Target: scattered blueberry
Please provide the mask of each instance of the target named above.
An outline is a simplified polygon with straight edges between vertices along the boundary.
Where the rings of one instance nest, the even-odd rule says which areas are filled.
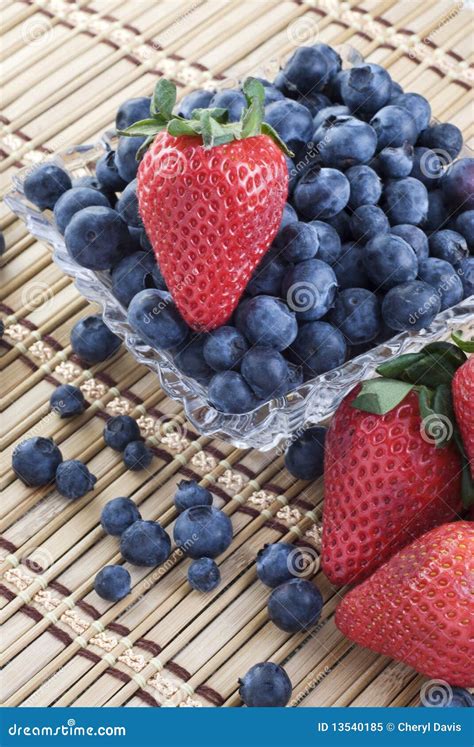
[[[50,400],[51,409],[57,413],[61,418],[70,417],[82,413],[86,407],[86,403],[82,392],[78,387],[68,384],[57,386],[52,394]]]
[[[55,476],[57,489],[60,494],[68,499],[75,500],[82,497],[89,491],[93,489],[97,479],[89,470],[87,466],[78,460],[65,460],[59,464]]]
[[[464,295],[464,291],[462,279],[455,268],[447,261],[433,257],[430,257],[420,263],[418,277],[423,281],[435,288],[439,295],[441,302],[440,310],[442,311],[456,304],[462,300]]]
[[[377,290],[387,290],[399,284],[416,279],[418,267],[417,257],[410,244],[398,236],[391,233],[387,233],[370,238],[363,251],[363,260],[368,277]]]
[[[391,178],[400,178],[408,176],[412,173],[414,162],[414,147],[406,141],[403,145],[395,147],[384,147],[378,156],[378,160],[379,168],[384,177]]]
[[[200,485],[194,480],[183,480],[178,484],[178,488],[175,494],[174,503],[177,510],[180,513],[191,507],[206,505],[212,505],[213,499],[211,492],[206,488]]]
[[[298,328],[295,315],[282,300],[268,296],[262,295],[245,300],[239,305],[236,315],[236,326],[244,335],[251,344],[257,344],[261,343],[280,351],[290,346],[297,334]]]
[[[188,569],[187,577],[190,585],[194,590],[205,593],[211,591],[218,586],[221,577],[219,569],[215,561],[208,557],[203,557],[192,561]]]
[[[323,600],[319,589],[307,579],[295,578],[278,586],[271,594],[268,603],[268,612],[271,620],[279,629],[292,633],[307,630],[316,624],[320,616],[323,604]]]
[[[73,326],[70,336],[71,345],[74,352],[81,360],[90,365],[96,364],[105,360],[113,355],[119,347],[121,342],[119,338],[108,328],[99,315],[91,315],[81,319]]]
[[[390,231],[390,224],[387,217],[381,208],[372,204],[358,206],[352,214],[350,220],[350,226],[353,238],[357,241],[365,243],[374,237],[378,237]]]
[[[261,345],[255,345],[242,357],[241,374],[258,399],[267,400],[284,395],[288,389],[290,373],[288,362],[278,351]]]
[[[410,113],[405,109],[401,107],[392,105],[388,105],[377,112],[370,122],[377,135],[377,149],[380,151],[388,147],[394,148],[403,146],[406,143],[413,145],[415,144],[418,136],[418,132],[416,122]]]
[[[122,178],[118,172],[116,161],[116,152],[112,150],[108,150],[98,159],[96,166],[96,176],[101,184],[108,190],[121,192],[126,186],[127,182]]]
[[[67,226],[74,215],[81,210],[87,207],[98,206],[110,208],[110,204],[107,198],[101,191],[85,187],[74,187],[61,195],[54,206],[54,216],[57,227],[61,234],[64,234]]]
[[[170,538],[167,533],[159,523],[155,521],[147,521],[139,519],[132,524],[121,534],[120,543],[120,551],[125,560],[135,565],[142,566],[156,566],[164,562],[169,557],[171,550],[171,543]]]
[[[425,129],[420,135],[418,142],[419,145],[435,150],[446,152],[451,159],[456,158],[462,148],[463,140],[461,131],[454,125],[450,123],[443,123],[433,125]]]
[[[137,97],[139,98],[128,99],[121,104],[117,111],[115,122],[116,130],[118,131],[123,130],[138,121],[146,119],[150,117],[150,109],[151,99],[148,97]]]
[[[27,176],[24,181],[23,187],[26,198],[37,206],[41,210],[48,209],[53,209],[60,196],[72,187],[72,183],[69,174],[58,166],[52,163],[44,163],[32,170]]]
[[[210,101],[208,105],[209,108],[220,108],[227,109],[229,122],[236,122],[240,120],[243,111],[247,105],[245,96],[241,91],[235,90],[222,90],[215,94]]]
[[[140,439],[140,429],[135,419],[127,415],[119,415],[108,418],[103,432],[105,443],[116,451],[124,451],[125,447],[132,441],[136,441]]]
[[[0,232],[0,256],[4,254],[6,246],[5,238],[3,232]]]
[[[292,440],[285,453],[285,466],[292,476],[298,479],[305,480],[314,480],[320,477],[323,473],[325,440],[327,429],[320,426],[316,426],[307,428],[293,440]]]
[[[173,534],[176,545],[191,558],[198,559],[203,557],[214,558],[226,550],[231,543],[233,534],[231,521],[227,515],[213,506],[203,505],[189,508],[179,514],[174,526]]]
[[[250,668],[243,678],[239,680],[239,693],[242,700],[247,707],[285,707],[290,700],[292,689],[291,681],[283,668],[279,665],[272,662],[259,663]]]
[[[341,171],[330,168],[312,169],[301,178],[296,186],[293,199],[297,211],[309,219],[326,219],[336,216],[347,205],[350,194],[350,185],[348,179]]]
[[[339,366],[345,363],[347,348],[344,336],[336,327],[326,322],[315,321],[301,325],[296,339],[291,347],[292,360],[303,367],[305,378],[312,378]]]
[[[331,225],[322,221],[312,221],[310,224],[317,234],[319,248],[318,249],[318,259],[332,266],[337,260],[341,253],[341,241],[337,232]]]
[[[366,165],[355,165],[348,169],[345,173],[350,185],[350,195],[348,205],[353,211],[362,205],[377,204],[380,198],[382,191],[382,183],[378,174],[370,167]]]
[[[474,158],[461,158],[450,166],[441,179],[441,186],[442,192],[447,203],[457,210],[465,211],[474,209]]]
[[[15,448],[12,455],[12,468],[16,475],[28,486],[43,486],[49,484],[54,480],[57,468],[62,461],[62,454],[51,438],[33,437],[20,442]]]
[[[99,206],[92,206],[81,209],[73,215],[66,228],[64,236],[66,246],[71,257],[80,265],[89,269],[100,270],[109,269],[123,258],[125,252],[123,244],[127,241],[128,234],[126,225],[115,210],[109,207]]]
[[[184,343],[188,335],[188,327],[180,315],[169,293],[161,290],[148,289],[140,292],[133,297],[130,303],[128,311],[128,320],[130,324],[144,339],[147,343],[158,350],[175,348]]]
[[[381,330],[382,324],[379,301],[375,293],[363,288],[348,288],[339,293],[334,307],[329,316],[330,321],[343,333],[350,345],[359,345],[374,340]]]
[[[177,111],[179,115],[186,119],[190,119],[193,111],[197,109],[203,109],[208,108],[213,97],[215,95],[213,91],[201,90],[194,90],[182,98],[178,104]]]
[[[462,235],[450,229],[444,229],[439,231],[432,233],[429,239],[429,247],[431,256],[444,260],[455,266],[462,260],[469,256],[469,251],[466,241]]]
[[[132,441],[127,444],[123,452],[123,458],[125,466],[132,471],[136,471],[147,468],[151,463],[153,456],[151,449],[141,440],[135,440],[137,441]]]
[[[115,164],[120,177],[127,183],[131,182],[136,176],[139,163],[136,159],[137,152],[146,138],[140,137],[120,137],[115,155]]]
[[[130,574],[127,569],[119,565],[107,565],[96,575],[94,583],[94,589],[99,596],[107,601],[116,602],[122,599],[130,593],[131,589],[131,579]]]
[[[428,257],[429,253],[429,248],[428,239],[425,233],[419,227],[408,224],[399,224],[391,228],[391,233],[401,238],[409,244],[415,253],[419,261]]]
[[[252,390],[239,372],[226,370],[217,373],[213,376],[209,384],[208,393],[208,398],[211,405],[221,412],[230,413],[242,413],[249,412],[257,406],[258,402]]]
[[[156,288],[161,290],[165,290],[165,285],[158,266],[153,254],[138,251],[123,258],[113,269],[111,274],[112,282],[112,293],[123,306],[128,307],[133,297],[143,290]]]
[[[314,138],[318,143],[318,149],[323,165],[343,170],[355,165],[368,162],[374,154],[377,146],[377,134],[371,125],[352,116],[341,116],[328,120],[322,126],[325,130],[324,134],[317,131]]]
[[[418,225],[424,221],[428,212],[428,193],[425,186],[419,181],[411,177],[391,180],[386,183],[383,195],[383,203],[385,211],[389,220],[392,225],[403,223]]]
[[[304,554],[295,545],[281,542],[270,544],[266,544],[257,554],[256,567],[258,576],[261,582],[270,587],[275,588],[281,584],[292,579],[303,570],[304,560]]]
[[[441,303],[439,295],[433,287],[425,282],[419,280],[403,283],[389,290],[383,300],[382,305],[382,316],[386,325],[395,331],[418,330],[429,327],[431,323],[440,309]]]
[[[333,305],[338,285],[335,273],[332,267],[318,259],[309,259],[289,267],[283,278],[282,289],[282,294],[285,298],[288,305],[296,314],[298,321],[309,321],[321,319]]]
[[[379,65],[371,63],[355,67],[343,73],[340,86],[342,101],[358,116],[369,116],[374,114],[387,104],[390,99],[392,90],[391,85],[392,81],[388,72]]]
[[[102,510],[100,519],[102,527],[107,534],[115,536],[119,536],[130,526],[141,518],[140,512],[135,504],[130,498],[122,497],[118,497],[107,502]]]

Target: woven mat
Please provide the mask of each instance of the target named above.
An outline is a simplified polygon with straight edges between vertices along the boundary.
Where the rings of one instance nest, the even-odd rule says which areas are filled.
[[[5,407],[1,559],[1,602],[3,619],[3,695],[8,705],[238,706],[237,680],[254,662],[270,659],[284,664],[293,684],[293,706],[416,704],[423,680],[411,669],[351,644],[334,626],[334,612],[340,595],[318,571],[322,485],[295,482],[283,468],[281,454],[242,451],[197,435],[185,420],[180,406],[158,389],[156,377],[124,351],[105,363],[86,371],[72,353],[68,335],[73,324],[92,309],[50,259],[50,248],[34,240],[2,204],[0,222],[7,244],[3,275],[6,335],[1,345]],[[403,0],[355,2],[283,0],[107,0],[45,1],[2,2],[3,112],[0,119],[2,191],[18,169],[72,143],[93,142],[111,123],[122,99],[150,93],[158,75],[172,76],[182,94],[205,81],[226,86],[249,72],[271,78],[294,46],[319,40],[335,45],[351,43],[369,60],[384,65],[404,87],[429,97],[435,117],[456,123],[473,144],[471,83],[472,17],[464,3]],[[172,502],[176,481],[182,478],[196,478],[213,490],[217,503],[232,517],[235,539],[219,560],[223,582],[207,596],[190,591],[185,577],[187,562],[174,555],[161,571],[131,567],[133,594],[113,606],[103,601],[91,590],[95,573],[106,564],[119,561],[117,540],[102,533],[98,521],[102,506],[114,496],[132,496],[145,519],[159,519],[169,530],[175,518]],[[311,634],[290,636],[276,629],[266,618],[267,591],[256,579],[254,558],[262,544],[283,539],[313,547],[313,574],[326,600],[320,624]],[[72,504],[50,489],[31,490],[15,479],[10,466],[12,446],[30,435],[53,436],[67,458],[83,459],[98,478],[96,490]],[[134,473],[125,470],[119,455],[102,445],[103,420],[115,413],[132,413],[156,454],[150,470]],[[90,405],[82,416],[63,422],[47,410],[52,388],[65,381],[80,385]]]

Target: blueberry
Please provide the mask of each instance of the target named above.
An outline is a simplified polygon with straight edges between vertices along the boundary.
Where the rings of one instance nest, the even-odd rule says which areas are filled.
[[[278,250],[280,256],[287,262],[297,262],[314,257],[318,253],[319,243],[316,231],[311,224],[300,222],[291,223],[281,230],[280,230],[273,244]]]
[[[334,263],[333,268],[336,276],[339,289],[352,288],[350,287],[370,288],[371,284],[366,271],[364,263],[364,245],[351,242],[348,242],[342,245],[341,253],[337,261]]]
[[[136,420],[127,415],[117,415],[109,418],[106,423],[103,432],[104,439],[106,444],[115,450],[120,451],[124,451],[125,447],[132,441],[136,441],[140,439],[140,430]]]
[[[153,456],[151,449],[141,440],[136,440],[128,443],[125,447],[123,454],[124,463],[128,470],[136,471],[147,468],[151,463]]]
[[[207,337],[204,344],[203,351],[204,358],[208,365],[216,371],[220,371],[232,369],[239,367],[243,356],[248,349],[248,345],[244,337],[236,328],[229,326],[223,326],[211,332]]]
[[[390,226],[388,219],[383,210],[375,205],[369,204],[359,206],[353,213],[350,219],[350,226],[353,238],[361,242],[366,242],[373,238],[389,232]]]
[[[33,169],[27,176],[24,181],[23,187],[26,198],[37,206],[40,210],[49,209],[53,209],[59,197],[73,186],[69,174],[58,166],[52,163],[45,163]]]
[[[304,324],[300,327],[297,338],[291,347],[292,358],[296,363],[301,364],[306,378],[312,378],[335,368],[343,364],[346,358],[347,346],[343,334],[331,324],[317,321]]]
[[[177,107],[177,111],[179,115],[186,119],[191,119],[192,112],[197,109],[204,109],[208,108],[212,99],[215,94],[213,91],[202,90],[198,89],[191,92],[182,98]]]
[[[100,520],[102,527],[107,534],[115,536],[120,536],[128,527],[141,518],[140,512],[135,504],[130,498],[122,497],[117,497],[107,502],[102,510]]]
[[[15,448],[12,455],[12,468],[16,475],[28,486],[43,486],[52,482],[55,476],[57,468],[62,461],[62,454],[51,438],[33,437],[20,442]]]
[[[268,251],[254,272],[246,288],[246,292],[251,296],[262,295],[279,296],[283,276],[286,270],[286,264],[282,259],[277,256],[273,256],[273,251]],[[275,241],[273,246],[279,254],[278,246]],[[289,224],[287,228],[292,227],[290,226],[299,224]]]
[[[359,345],[374,340],[381,330],[382,324],[379,301],[376,295],[367,289],[359,288],[348,288],[338,294],[335,305],[330,314],[329,319],[344,335],[349,345]]]
[[[123,102],[118,109],[116,114],[115,125],[117,130],[123,130],[138,121],[150,118],[150,109],[151,99],[148,97],[139,97],[137,98],[129,99]]]
[[[183,480],[178,483],[178,488],[174,497],[174,503],[177,510],[180,513],[191,507],[206,505],[212,505],[213,499],[211,492],[206,488],[200,485],[194,480]]]
[[[414,147],[406,141],[403,145],[395,147],[386,147],[379,153],[378,158],[379,170],[385,177],[392,178],[400,178],[405,177],[411,174],[413,168],[414,158]]]
[[[383,195],[383,206],[388,217],[392,225],[403,223],[418,225],[424,221],[428,213],[428,208],[429,202],[426,187],[419,181],[411,177],[407,177],[402,179],[391,180],[386,183]]]
[[[370,167],[366,165],[356,165],[348,169],[345,173],[350,185],[350,195],[348,204],[351,209],[354,210],[363,205],[374,205],[378,203],[382,192],[382,185],[381,180],[377,173]]]
[[[143,251],[153,253],[153,248],[151,243],[144,229],[143,228],[140,232],[140,244]]]
[[[193,589],[204,593],[209,592],[218,586],[221,577],[219,569],[215,561],[208,557],[205,557],[194,560],[189,566],[187,575],[188,581]]]
[[[295,545],[282,542],[278,542],[271,544],[267,544],[257,553],[256,566],[257,574],[261,582],[267,586],[274,588],[298,575],[303,570],[304,560],[304,554]]]
[[[350,228],[350,217],[349,213],[345,209],[334,216],[330,218],[324,220],[335,229],[339,236],[342,242],[346,242],[350,240],[352,236]]]
[[[110,203],[104,194],[100,191],[84,187],[75,187],[62,194],[57,201],[54,207],[54,216],[57,227],[61,234],[64,234],[65,230],[71,219],[77,212],[87,207],[98,206],[110,208]]]
[[[379,65],[370,63],[354,67],[344,73],[341,79],[341,95],[343,102],[358,116],[370,116],[386,105],[391,95],[391,79],[389,73]]]
[[[454,229],[464,237],[471,252],[474,252],[474,208],[461,213],[456,218],[454,222]]]
[[[174,363],[181,373],[194,379],[202,384],[208,384],[215,371],[209,366],[204,357],[203,351],[207,336],[203,335],[195,335],[193,338],[186,340],[180,348],[175,352]]]
[[[338,284],[333,268],[326,263],[318,259],[309,259],[289,267],[283,278],[282,289],[282,294],[285,298],[288,305],[296,314],[298,321],[308,321],[317,320],[323,317],[333,305]]]
[[[56,488],[61,495],[69,499],[74,500],[82,497],[89,491],[93,489],[97,479],[89,470],[87,466],[78,460],[67,460],[58,465],[56,472]]]
[[[330,124],[330,123],[339,117],[349,115],[350,111],[348,107],[344,105],[330,105],[318,111],[313,118],[314,133],[316,133],[322,125],[326,124],[326,129]]]
[[[382,314],[385,324],[391,329],[396,331],[413,330],[420,330],[429,326],[439,311],[441,304],[439,296],[435,289],[425,282],[416,280],[398,285],[388,291],[382,302]]]
[[[295,315],[282,300],[269,296],[261,295],[246,300],[240,304],[237,310],[236,325],[251,344],[263,344],[281,351],[290,346],[297,334],[298,328]]]
[[[274,397],[282,396],[288,390],[289,376],[289,368],[287,360],[276,350],[259,345],[255,345],[245,354],[242,360],[241,373],[247,383],[258,398],[266,401]]]
[[[451,165],[441,180],[441,188],[446,202],[455,209],[459,211],[474,210],[474,158],[462,158]]]
[[[401,85],[397,82],[392,80],[391,83],[391,100],[399,96],[399,95],[404,93],[404,91]]]
[[[245,96],[241,91],[235,90],[222,90],[215,94],[208,104],[209,108],[222,108],[228,110],[228,122],[238,122],[240,119],[243,111],[247,105]]]
[[[164,290],[164,282],[153,254],[138,251],[125,257],[113,268],[111,276],[112,280],[112,290],[113,294],[122,305],[127,307],[134,296],[144,289],[158,288]]]
[[[209,402],[219,411],[227,413],[244,413],[253,410],[258,404],[253,392],[241,374],[235,371],[229,371],[227,370],[216,373],[211,380],[209,384],[208,393]]]
[[[429,251],[428,239],[423,230],[410,224],[399,224],[391,228],[391,232],[405,241],[409,244],[415,253],[419,261],[428,257]]]
[[[264,93],[265,94],[264,103],[265,106],[276,101],[282,100],[285,98],[284,94],[269,81],[266,79],[257,77],[256,79],[263,85],[265,90]]]
[[[130,593],[131,589],[131,576],[127,569],[119,565],[107,565],[96,575],[94,583],[94,589],[99,596],[107,601],[116,602],[122,599]]]
[[[434,190],[439,184],[440,178],[444,172],[444,168],[443,161],[439,153],[424,147],[419,146],[414,148],[412,169],[410,175],[422,182],[428,190]]]
[[[415,121],[418,133],[420,133],[427,128],[431,119],[431,107],[426,98],[419,94],[415,93],[403,93],[400,95],[392,98],[390,103],[396,106],[404,109],[410,113]]]
[[[289,99],[281,101],[277,101],[265,107],[264,120],[273,127],[290,150],[297,154],[307,142],[311,140],[314,128],[313,121],[310,111],[303,105]]]
[[[326,219],[337,215],[347,205],[350,194],[350,185],[348,180],[342,172],[331,168],[322,168],[310,171],[301,178],[296,186],[294,193],[294,203],[297,211],[309,219]]]
[[[66,246],[71,257],[80,265],[89,269],[100,270],[109,269],[124,257],[125,251],[123,244],[127,241],[128,235],[126,224],[122,220],[116,211],[109,207],[97,206],[90,206],[82,209],[75,213],[66,228],[64,237]]]
[[[128,320],[130,325],[142,336],[146,343],[158,350],[175,348],[183,344],[188,335],[188,328],[173,302],[170,294],[160,290],[148,289],[140,292],[134,296],[130,303],[128,311]]]
[[[0,232],[0,256],[4,254],[6,248],[6,244],[5,239],[3,232]]]
[[[279,227],[279,231],[289,224],[298,221],[298,216],[295,210],[291,204],[286,203],[283,210],[282,219]]]
[[[50,402],[51,409],[57,413],[62,418],[68,417],[82,413],[86,407],[86,403],[81,390],[76,386],[65,384],[57,387],[51,395]]]
[[[428,210],[425,218],[422,223],[423,230],[427,233],[431,233],[447,227],[450,215],[444,199],[443,193],[440,189],[436,189],[428,192]]]
[[[323,221],[312,221],[310,224],[315,231],[317,235],[319,247],[318,252],[318,259],[332,266],[337,260],[341,252],[341,241],[335,228]]]
[[[297,48],[275,80],[275,85],[287,95],[294,96],[311,94],[315,91],[321,91],[329,82],[332,77],[341,70],[341,59],[335,50],[325,44],[320,43],[310,46],[304,46]]]
[[[115,164],[120,177],[127,183],[131,182],[136,176],[139,163],[136,159],[137,151],[143,143],[145,139],[144,137],[120,137],[115,155]]]
[[[464,292],[462,280],[457,271],[450,263],[442,259],[431,257],[420,262],[419,273],[419,279],[427,283],[437,290],[441,303],[440,310],[442,311],[455,305],[463,299]]]
[[[173,534],[176,545],[190,557],[196,559],[204,557],[213,558],[225,551],[231,543],[233,534],[232,523],[227,515],[213,506],[202,505],[189,508],[179,514],[174,526]]]
[[[443,229],[432,233],[429,239],[429,247],[431,256],[444,260],[455,266],[463,259],[469,256],[469,252],[467,243],[463,236],[455,231],[448,229]]]
[[[96,166],[96,176],[101,184],[108,190],[121,192],[126,186],[127,182],[119,175],[116,162],[116,153],[112,150],[108,150],[98,159]]]
[[[323,165],[344,170],[354,165],[368,162],[374,154],[377,146],[377,135],[372,126],[352,116],[339,116],[332,121],[327,129],[323,123],[322,127],[325,131],[322,137],[318,137],[319,129],[315,136]]]
[[[167,533],[158,522],[139,519],[132,524],[121,534],[120,543],[120,550],[123,557],[129,562],[135,565],[144,566],[156,566],[166,561],[170,554],[171,550],[171,543],[170,538]]]
[[[293,440],[288,447],[285,454],[285,466],[292,476],[298,479],[305,480],[314,480],[322,476],[324,469],[324,457],[325,441],[327,429],[319,426],[315,426],[307,428]]]
[[[320,591],[316,586],[306,579],[296,578],[278,586],[271,594],[268,603],[268,611],[271,621],[279,628],[287,632],[294,633],[312,628],[317,622],[322,611],[323,601]]]
[[[119,338],[109,330],[99,315],[91,315],[81,319],[73,326],[70,336],[71,345],[74,352],[81,360],[90,365],[104,361],[115,353],[121,342]]]
[[[137,187],[137,181],[135,179],[129,183],[122,193],[116,204],[116,209],[124,222],[130,226],[138,228],[142,227],[142,223],[138,208]]]
[[[363,254],[363,260],[368,277],[377,289],[387,290],[401,283],[411,281],[416,279],[418,268],[418,262],[417,257],[411,246],[403,239],[393,234],[390,233],[373,237],[365,246]]]
[[[418,142],[419,145],[442,152],[446,152],[451,159],[455,159],[461,150],[463,143],[463,139],[462,134],[458,127],[450,123],[443,123],[430,126],[421,132]]]
[[[325,94],[315,91],[301,96],[297,96],[296,101],[308,108],[314,118],[316,114],[324,108],[327,108],[331,106],[331,101]],[[265,98],[265,104],[269,103]]]
[[[474,708],[474,697],[472,693],[467,689],[455,686],[451,687],[452,696],[442,707],[454,708],[463,707],[467,707]]]
[[[378,111],[370,121],[370,124],[376,132],[377,138],[377,149],[380,151],[388,146],[393,147],[403,146],[405,142],[409,144],[414,145],[417,139],[418,133],[416,123],[413,117],[406,109],[396,106],[388,105]]]
[[[471,257],[461,260],[455,269],[461,280],[463,285],[463,294],[464,298],[468,298],[469,296],[474,295],[474,257]]]
[[[86,175],[72,180],[72,188],[83,188],[92,189],[101,193],[106,197],[110,206],[113,208],[117,200],[115,192],[109,189],[98,180],[97,175]]]
[[[247,707],[285,707],[290,700],[292,689],[291,681],[283,668],[278,664],[271,662],[259,663],[250,668],[243,678],[239,680],[239,694],[242,700]]]

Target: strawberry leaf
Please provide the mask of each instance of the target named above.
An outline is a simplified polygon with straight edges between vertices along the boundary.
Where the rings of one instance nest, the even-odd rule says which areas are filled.
[[[459,366],[463,364],[467,360],[467,356],[465,354],[458,346],[446,341],[436,341],[438,342],[429,343],[423,348],[422,353],[430,354],[438,354],[447,360],[450,359],[454,365]]]
[[[162,77],[157,83],[154,91],[150,108],[151,114],[154,115],[160,114],[167,123],[173,116],[172,111],[176,103],[176,99],[177,97],[175,84]]]
[[[270,137],[276,144],[288,157],[293,158],[295,154],[287,147],[285,143],[271,125],[263,121],[261,128],[261,133],[266,135]]]
[[[250,77],[243,83],[243,91],[247,101],[248,107],[243,113],[242,118],[242,128],[241,137],[243,138],[260,135],[262,130],[262,124],[264,112],[264,102],[265,94],[263,85],[257,79]]]
[[[380,365],[376,368],[376,372],[380,375],[387,378],[398,378],[402,376],[405,371],[409,366],[422,360],[423,358],[423,352],[411,353],[398,356]]]
[[[353,408],[379,415],[384,415],[401,403],[408,393],[412,390],[414,385],[409,383],[387,378],[377,378],[363,382],[361,390],[351,404]]]
[[[124,136],[142,136],[146,137],[151,136],[155,136],[157,133],[166,128],[167,122],[157,117],[138,121],[123,130],[119,130],[117,134]]]
[[[174,119],[168,123],[167,130],[169,134],[176,137],[183,136],[195,136],[201,133],[201,129],[200,122],[196,120],[189,121]]]
[[[456,333],[452,333],[451,337],[460,349],[465,352],[470,353],[474,353],[474,341],[472,338],[469,340],[465,340],[460,334]]]

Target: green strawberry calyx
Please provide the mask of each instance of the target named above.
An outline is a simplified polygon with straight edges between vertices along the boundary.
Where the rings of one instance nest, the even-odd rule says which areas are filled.
[[[177,97],[177,91],[174,83],[164,78],[157,82],[150,106],[150,118],[138,121],[117,133],[122,136],[147,138],[137,152],[138,161],[159,132],[166,130],[171,136],[200,136],[205,149],[263,134],[269,136],[288,157],[294,155],[271,126],[263,121],[265,90],[261,82],[249,76],[244,82],[242,88],[248,106],[243,110],[240,120],[236,122],[229,122],[227,108],[196,109],[191,113],[191,119],[186,119],[179,115],[173,113]]]
[[[419,352],[401,355],[377,367],[378,378],[371,379],[363,382],[360,390],[350,405],[354,408],[374,414],[383,415],[398,406],[412,390],[417,391],[422,427],[427,439],[437,448],[445,447],[449,442],[454,442],[460,453],[463,467],[462,480],[462,493],[463,503],[467,507],[474,503],[474,486],[471,475],[470,468],[454,413],[451,388],[452,380],[457,369],[464,364],[467,359],[465,352],[474,352],[474,340],[466,340],[454,332],[452,338],[456,344],[444,341],[433,342],[423,347]]]

